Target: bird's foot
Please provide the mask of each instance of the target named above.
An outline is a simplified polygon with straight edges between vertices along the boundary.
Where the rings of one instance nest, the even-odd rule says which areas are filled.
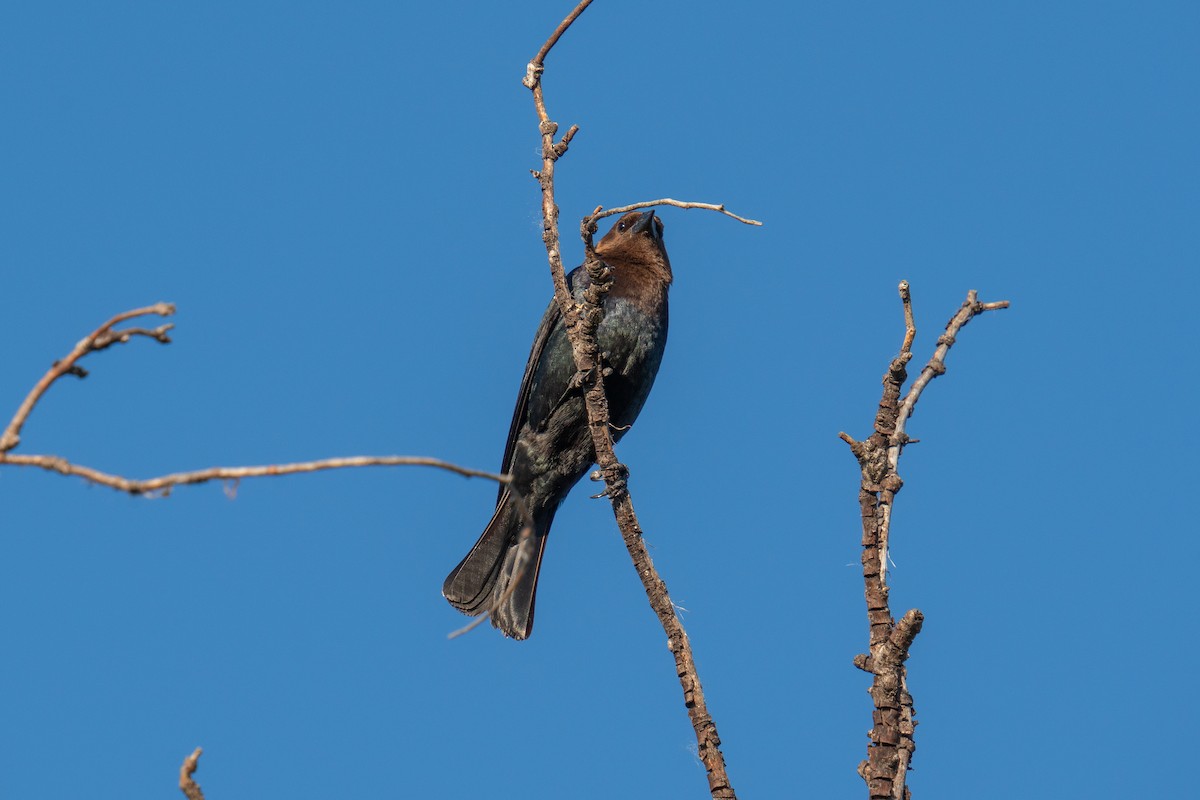
[[[594,481],[604,480],[606,484],[605,490],[591,497],[595,499],[605,497],[616,498],[626,493],[629,470],[624,464],[617,462],[606,469],[593,471],[590,477]]]

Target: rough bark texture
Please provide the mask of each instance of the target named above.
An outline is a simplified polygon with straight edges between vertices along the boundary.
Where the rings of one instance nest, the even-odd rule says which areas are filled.
[[[179,785],[181,792],[190,800],[205,800],[204,795],[199,785],[195,781],[193,776],[198,766],[198,761],[202,752],[202,748],[197,748],[194,752],[186,758],[181,767]]]
[[[547,252],[557,299],[585,391],[585,400],[594,447],[619,528],[651,603],[666,633],[697,740],[699,757],[706,769],[712,798],[736,798],[727,775],[715,724],[709,715],[686,633],[676,615],[665,586],[657,574],[647,552],[627,486],[627,469],[616,459],[610,434],[608,405],[595,333],[603,314],[601,302],[611,283],[608,268],[597,258],[591,243],[595,215],[584,222],[585,267],[593,281],[582,302],[577,305],[567,288],[561,256],[558,227],[558,209],[554,197],[554,169],[556,161],[564,155],[577,128],[573,125],[559,143],[553,140],[559,126],[548,117],[542,87],[543,61],[556,41],[592,0],[584,0],[570,13],[527,67],[524,83],[532,91],[542,139],[542,167],[534,173],[542,191],[543,239]]]
[[[945,373],[945,358],[959,330],[980,312],[1008,307],[1008,302],[980,303],[974,290],[948,324],[932,357],[905,396],[903,392],[915,331],[908,283],[902,281],[899,288],[905,314],[906,332],[900,354],[889,364],[871,436],[861,443],[842,433],[862,469],[859,496],[862,525],[862,571],[869,629],[869,653],[856,656],[854,665],[873,675],[870,693],[874,705],[867,757],[857,769],[867,784],[871,800],[906,800],[912,795],[905,781],[915,747],[914,734],[916,723],[912,695],[907,691],[905,665],[912,644],[924,621],[919,609],[909,610],[897,623],[891,614],[886,574],[891,516],[895,498],[903,484],[898,472],[899,456],[909,439],[904,428],[923,390],[933,378]]]
[[[915,724],[912,696],[907,692],[905,663],[912,640],[919,631],[923,617],[918,610],[911,610],[898,625],[892,617],[883,569],[892,502],[903,482],[889,464],[888,450],[896,425],[902,387],[907,378],[906,365],[911,358],[911,353],[903,353],[893,360],[883,381],[884,389],[875,421],[875,432],[865,441],[851,445],[862,471],[859,498],[862,521],[862,569],[869,630],[869,654],[855,658],[856,665],[874,675],[870,692],[874,707],[867,759],[859,765],[859,772],[867,783],[870,798],[909,797],[904,775],[915,747],[913,734]]]

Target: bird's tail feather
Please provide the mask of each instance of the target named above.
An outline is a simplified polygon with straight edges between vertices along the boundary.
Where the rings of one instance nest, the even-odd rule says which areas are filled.
[[[523,540],[521,534],[524,526],[519,511],[506,491],[500,499],[493,517],[479,539],[459,565],[447,577],[443,586],[443,594],[452,605],[467,614],[490,613],[492,624],[508,636],[517,639],[527,638],[532,628],[537,581],[548,531],[554,515],[554,509],[535,516],[532,534]]]

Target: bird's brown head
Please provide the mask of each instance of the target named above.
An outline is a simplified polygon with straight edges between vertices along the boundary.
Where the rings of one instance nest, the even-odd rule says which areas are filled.
[[[639,272],[645,272],[666,284],[670,284],[673,278],[669,260],[663,240],[664,225],[651,209],[643,212],[634,211],[624,214],[595,247],[595,252],[600,259],[614,268],[632,267]]]

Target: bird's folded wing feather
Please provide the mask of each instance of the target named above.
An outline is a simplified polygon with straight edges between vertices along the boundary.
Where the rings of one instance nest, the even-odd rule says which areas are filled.
[[[543,317],[535,337],[523,376],[508,435],[501,467],[501,472],[508,473],[511,469],[516,443],[526,419],[530,396],[547,343],[555,329],[561,324],[561,313],[556,300],[552,300]],[[498,503],[502,498],[507,487],[502,485],[498,493]]]

